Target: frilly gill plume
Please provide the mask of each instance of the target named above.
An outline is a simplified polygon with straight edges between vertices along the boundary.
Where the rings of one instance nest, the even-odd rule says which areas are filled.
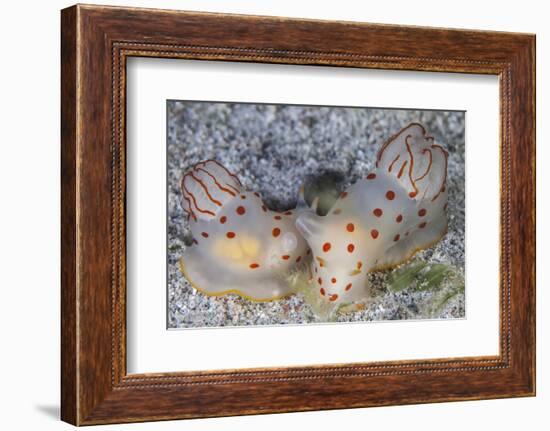
[[[183,198],[182,204],[185,212],[196,221],[199,219],[207,220],[215,216],[224,204],[241,192],[242,186],[238,178],[219,163],[213,160],[207,160],[197,164],[182,177],[181,186]]]

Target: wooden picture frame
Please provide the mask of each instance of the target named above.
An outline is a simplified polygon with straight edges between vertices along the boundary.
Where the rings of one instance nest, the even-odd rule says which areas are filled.
[[[78,425],[298,411],[527,396],[535,395],[535,35],[522,34],[217,14],[78,5],[62,11],[61,41],[62,173],[62,235],[61,416],[64,421]],[[125,193],[126,187],[125,164],[125,64],[130,56],[334,66],[361,68],[491,74],[500,77],[501,216],[500,221],[500,354],[495,356],[316,366],[147,374],[126,374]]]

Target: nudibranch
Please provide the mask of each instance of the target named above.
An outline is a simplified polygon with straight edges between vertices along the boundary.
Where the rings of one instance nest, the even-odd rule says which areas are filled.
[[[308,251],[307,243],[294,226],[299,210],[276,212],[267,208],[258,193],[245,190],[237,176],[215,160],[206,160],[195,165],[182,177],[181,184],[183,208],[189,219],[190,229],[193,236],[193,244],[185,249],[180,263],[182,271],[189,282],[198,290],[209,295],[219,295],[234,293],[251,300],[268,301],[286,296],[291,293],[286,277],[293,269],[305,263]]]
[[[368,296],[368,286],[367,273],[395,266],[409,259],[415,252],[432,246],[445,235],[447,228],[446,210],[447,206],[446,180],[447,174],[447,151],[429,136],[422,125],[413,122],[388,140],[378,152],[375,169],[342,193],[326,215],[322,216],[310,210],[299,215],[296,226],[310,246],[313,258],[310,264],[311,282],[325,300],[335,303],[347,303],[364,299]]]

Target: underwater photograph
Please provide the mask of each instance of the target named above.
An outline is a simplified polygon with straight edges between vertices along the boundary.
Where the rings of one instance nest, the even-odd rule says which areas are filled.
[[[168,100],[166,105],[167,151],[167,328],[171,329],[271,325],[283,325],[465,318],[465,111],[455,111],[294,105]]]

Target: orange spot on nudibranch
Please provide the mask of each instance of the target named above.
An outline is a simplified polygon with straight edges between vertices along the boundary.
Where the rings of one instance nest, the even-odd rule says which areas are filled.
[[[400,237],[400,236],[398,233],[394,238],[394,242],[395,242],[399,241]]]
[[[363,262],[359,261],[357,263],[357,268],[359,271],[362,267],[362,263]]]
[[[340,196],[341,199],[343,199],[347,197],[348,193],[349,192],[342,192]]]
[[[261,207],[264,212],[267,212],[267,209],[265,205],[262,205]]]
[[[334,285],[337,281],[337,279],[333,277],[332,279],[331,277],[331,281]]]
[[[409,193],[409,197],[414,198],[418,193],[419,192],[414,191]]]
[[[288,215],[292,215],[292,211],[287,211],[283,214]]]
[[[204,238],[208,238],[209,236],[207,232],[202,232],[201,234]]]
[[[381,217],[383,214],[383,213],[382,209],[378,208],[377,208],[373,210],[373,214],[377,217]]]
[[[386,194],[386,198],[389,200],[393,200],[395,197],[395,192],[391,190],[388,190]]]
[[[418,213],[418,216],[422,217],[426,215],[427,211],[426,209],[420,209]]]
[[[260,197],[260,194],[258,192],[254,192],[253,194],[258,197]]]
[[[300,262],[300,261],[302,257],[303,256],[298,256],[295,261],[296,263]]]
[[[323,250],[324,252],[328,252],[331,248],[331,244],[328,242],[327,242],[323,244]]]
[[[255,269],[259,267],[260,265],[257,263],[252,263],[248,266],[252,269]]]
[[[350,283],[346,285],[345,290],[345,291],[349,291],[352,287],[352,283]]]
[[[322,285],[323,282],[321,277],[319,277],[318,280],[318,284],[321,285]]]
[[[379,234],[378,230],[374,229],[372,230],[371,231],[371,235],[373,239],[376,239],[379,235]]]
[[[419,224],[418,227],[420,228],[424,228],[427,224],[426,222],[423,222]]]
[[[353,223],[348,223],[346,227],[346,230],[349,232],[353,232],[355,229],[355,227]]]
[[[288,255],[284,255],[280,257],[284,260],[287,260],[291,257]]]
[[[280,220],[283,218],[279,215],[275,215],[274,218],[276,220]]]
[[[192,240],[193,244],[198,245],[198,241],[195,239]]]
[[[221,225],[222,224],[226,223],[227,219],[227,217],[226,216],[222,216],[219,221],[220,221]]]
[[[242,206],[238,206],[236,210],[237,214],[241,215],[245,214],[246,211],[244,207]]]
[[[233,232],[231,231],[226,233],[227,238],[231,239],[235,237],[237,235]]]
[[[272,231],[272,235],[273,237],[277,237],[279,236],[281,232],[280,228],[274,228]]]
[[[325,296],[325,290],[324,288],[320,288],[320,294],[323,296]]]
[[[242,200],[246,199],[246,196],[245,195],[240,195],[241,199],[244,199]]]
[[[376,178],[376,174],[375,173],[372,173],[368,174],[366,178],[369,180],[372,180]]]
[[[401,223],[403,219],[403,217],[400,213],[396,218],[396,222],[399,223]]]
[[[354,244],[350,244],[352,243],[348,244],[347,249],[348,252],[351,253],[353,252],[355,248]]]
[[[329,301],[331,301],[332,302],[337,300],[338,299],[338,295],[337,294],[333,294],[329,296]]]

